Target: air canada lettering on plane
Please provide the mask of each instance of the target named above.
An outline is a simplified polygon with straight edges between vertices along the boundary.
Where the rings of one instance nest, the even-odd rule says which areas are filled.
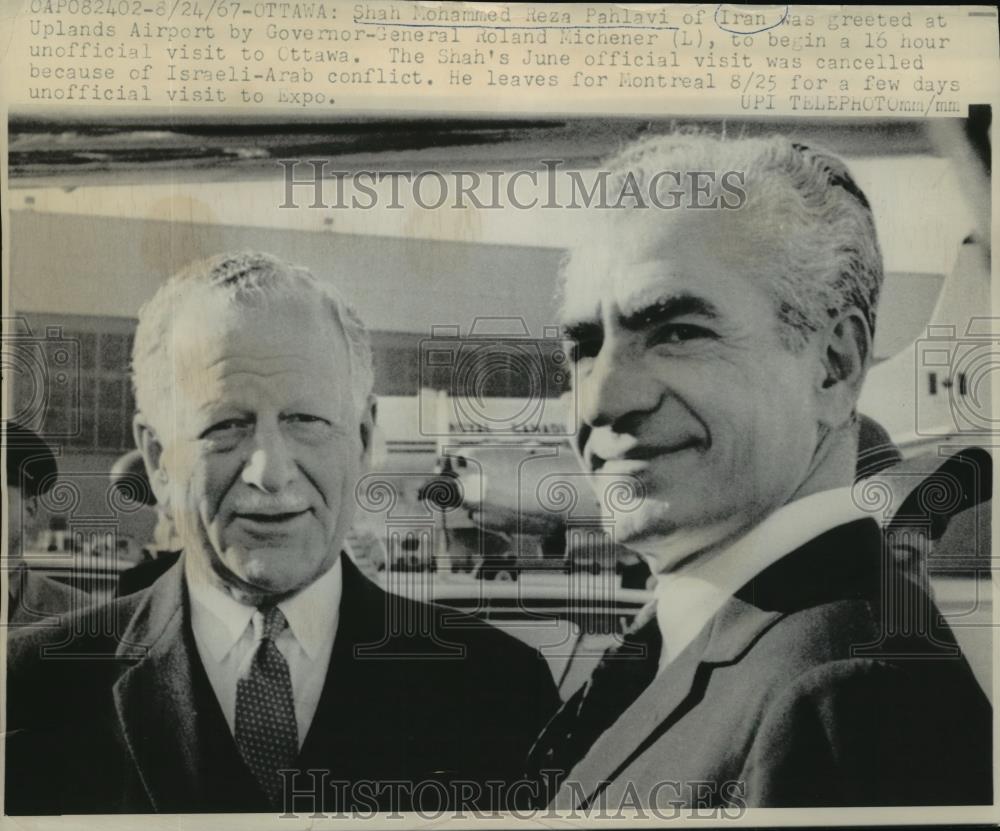
[[[549,434],[559,436],[564,436],[566,432],[566,426],[556,422],[550,423],[514,425],[503,432],[508,432],[532,434]],[[459,434],[472,432],[477,433],[491,433],[488,425],[472,422],[465,423],[449,422],[449,431],[454,434]]]

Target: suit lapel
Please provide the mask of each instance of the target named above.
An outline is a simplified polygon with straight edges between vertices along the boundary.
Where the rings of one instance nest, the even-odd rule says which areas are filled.
[[[263,799],[242,761],[202,667],[189,628],[182,560],[161,577],[140,603],[119,643],[117,659],[137,662],[118,679],[112,693],[121,730],[143,786],[155,810],[162,812],[191,811],[193,805],[209,810],[253,810],[252,803]],[[391,691],[377,678],[386,661],[354,659],[355,645],[377,643],[385,636],[385,593],[363,576],[344,554],[344,579],[337,633],[320,702],[299,756],[300,769],[321,768],[346,777],[376,749],[371,726]]]
[[[778,612],[764,611],[734,596],[680,655],[668,665],[609,729],[603,733],[588,753],[567,777],[556,799],[556,807],[586,807],[599,795],[608,782],[612,781],[654,742],[700,698],[712,665],[734,662],[782,615]]]
[[[157,581],[139,605],[122,638],[117,653],[119,659],[138,661],[119,678],[112,691],[123,736],[140,778],[154,809],[159,812],[191,811],[195,805],[211,811],[217,806],[251,804],[255,787],[245,770],[203,669],[188,626],[182,563],[177,563]]]
[[[556,807],[582,807],[590,804],[603,788],[644,752],[700,698],[713,667],[738,662],[760,637],[784,615],[804,606],[838,597],[863,595],[879,577],[879,531],[874,521],[864,519],[833,528],[777,561],[731,596],[691,645],[666,668],[597,742],[570,774],[557,795]],[[569,781],[579,782],[576,793],[568,786]]]
[[[600,737],[563,782],[556,799],[556,806],[560,808],[578,808],[587,806],[635,749],[639,746],[663,717],[671,712],[688,696],[700,656],[692,650],[697,644],[692,644],[673,664],[668,672],[660,674]]]

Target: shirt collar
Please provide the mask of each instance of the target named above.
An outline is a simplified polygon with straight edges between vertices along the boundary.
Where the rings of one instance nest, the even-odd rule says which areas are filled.
[[[191,602],[192,624],[214,661],[222,661],[237,644],[248,628],[252,628],[252,617],[257,608],[239,602],[226,592],[199,574],[198,569],[191,566],[192,558],[185,556],[185,576]],[[339,614],[339,605],[342,592],[342,567],[339,556],[335,564],[306,588],[278,604],[288,623],[289,630],[310,659],[314,659],[335,627]]]
[[[193,558],[187,553],[184,558],[185,579],[191,603],[192,626],[199,638],[200,644],[207,648],[212,659],[217,662],[222,661],[238,642],[250,624],[255,608],[239,602],[213,583],[193,565]]]
[[[704,626],[737,590],[778,560],[830,529],[870,515],[857,505],[852,495],[853,488],[849,486],[815,493],[784,505],[731,544],[673,571],[659,575],[654,589],[658,623],[663,639],[661,669],[691,643]]]
[[[341,558],[347,555],[342,553],[333,566],[303,590],[278,604],[287,621],[292,634],[310,659],[316,659],[337,625],[342,589],[342,569]]]

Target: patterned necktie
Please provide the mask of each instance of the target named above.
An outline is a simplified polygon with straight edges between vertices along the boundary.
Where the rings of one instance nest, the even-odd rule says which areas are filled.
[[[235,729],[235,738],[243,758],[261,786],[272,806],[280,810],[283,780],[278,771],[293,767],[298,754],[298,741],[292,685],[288,665],[274,641],[287,626],[286,618],[276,606],[259,609],[254,616],[254,628],[259,637],[259,643],[248,674],[237,682]]]
[[[653,608],[647,607],[625,634],[621,642],[607,650],[586,683],[562,705],[546,726],[529,752],[527,767],[527,777],[541,783],[543,796],[552,799],[564,779],[597,740],[631,705],[656,676],[661,645],[661,639]],[[554,772],[543,777],[542,770]]]

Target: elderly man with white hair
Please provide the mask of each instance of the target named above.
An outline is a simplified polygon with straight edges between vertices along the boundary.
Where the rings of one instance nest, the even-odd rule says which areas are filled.
[[[883,268],[870,204],[839,158],[781,137],[730,140],[694,135],[645,139],[610,162],[611,178],[657,191],[654,203],[675,209],[633,206],[602,213],[599,224],[566,260],[561,304],[568,334],[576,341],[577,449],[585,469],[599,480],[623,476],[634,484],[638,500],[613,517],[616,539],[642,554],[656,579],[656,600],[550,723],[532,752],[532,769],[559,771],[549,777],[556,807],[639,806],[666,811],[687,807],[979,804],[992,803],[992,709],[924,585],[899,568],[875,521],[856,504],[852,490],[858,451],[857,399],[870,361]]]
[[[331,815],[354,810],[518,806],[532,797],[514,787],[524,753],[558,700],[547,664],[535,651],[478,621],[388,594],[364,577],[341,549],[355,509],[355,487],[369,465],[376,412],[369,338],[357,315],[326,282],[267,254],[220,255],[194,264],[166,282],[141,313],[132,360],[138,412],[133,427],[158,504],[171,516],[184,550],[180,561],[146,590],[9,641],[6,809],[8,813],[217,812],[279,811]]]

